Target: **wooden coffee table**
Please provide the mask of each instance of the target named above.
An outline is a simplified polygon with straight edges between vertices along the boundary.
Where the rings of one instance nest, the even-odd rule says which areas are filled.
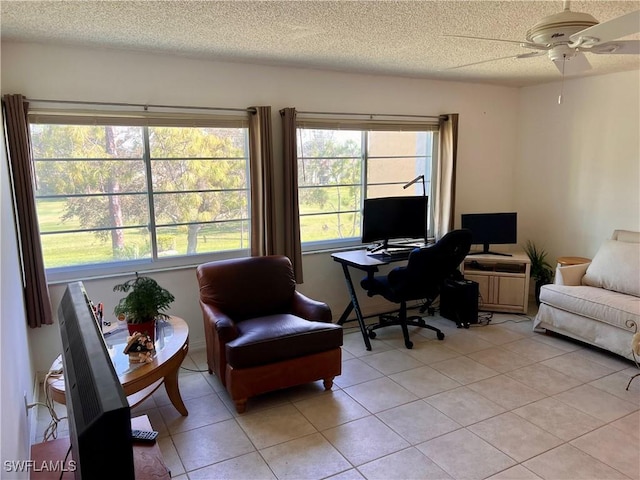
[[[163,382],[169,399],[178,412],[184,416],[189,415],[180,394],[178,384],[178,377],[179,369],[188,351],[188,326],[184,320],[178,317],[173,316],[167,321],[158,321],[156,329],[155,354],[153,362],[144,364],[130,363],[127,355],[123,353],[128,333],[127,329],[117,330],[105,336],[105,340],[115,368],[131,408],[139,404],[154,392]],[[53,400],[62,404],[66,404],[64,375],[50,375],[47,381],[47,387]],[[56,370],[62,367],[61,355],[52,365],[51,370]]]

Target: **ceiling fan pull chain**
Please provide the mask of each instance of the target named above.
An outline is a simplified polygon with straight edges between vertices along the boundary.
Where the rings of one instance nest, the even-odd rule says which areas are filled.
[[[566,54],[563,54],[562,66],[562,70],[561,72],[562,76],[561,83],[561,88],[560,93],[558,99],[558,105],[562,104],[563,91],[564,87],[565,70]]]

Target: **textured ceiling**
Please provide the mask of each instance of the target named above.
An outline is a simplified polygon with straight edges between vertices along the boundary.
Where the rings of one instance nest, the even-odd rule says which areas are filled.
[[[542,17],[563,11],[562,1],[208,1],[21,1],[1,0],[1,40],[70,44],[165,53],[228,61],[327,69],[340,71],[384,74],[520,86],[560,80],[560,73],[546,56],[523,59],[512,58],[451,70],[451,67],[529,52],[517,44],[444,37],[445,34],[469,35],[524,41],[526,31]],[[640,8],[640,1],[572,1],[571,10],[592,14],[600,23]],[[587,55],[593,69],[580,75],[593,75],[640,68],[640,55]],[[625,38],[638,40],[638,34]]]

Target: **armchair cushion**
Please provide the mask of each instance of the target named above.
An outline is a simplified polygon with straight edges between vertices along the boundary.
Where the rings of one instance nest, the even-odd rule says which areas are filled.
[[[599,249],[587,270],[582,282],[583,284],[640,297],[640,280],[638,273],[640,262],[640,247],[638,243],[632,243],[614,240],[607,240]]]
[[[279,314],[248,319],[237,324],[240,335],[235,339],[226,344],[227,363],[234,368],[246,368],[254,366],[267,364],[329,350],[341,347],[343,340],[343,335],[341,326],[331,323],[309,321],[290,314]]]
[[[587,270],[589,263],[581,264],[562,266],[558,266],[556,269],[555,279],[554,283],[558,285],[575,286],[581,285],[581,281]]]

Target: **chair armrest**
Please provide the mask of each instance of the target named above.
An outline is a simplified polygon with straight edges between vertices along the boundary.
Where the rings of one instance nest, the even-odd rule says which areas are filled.
[[[580,264],[564,266],[557,266],[554,283],[558,285],[575,286],[581,285],[581,280],[584,276],[590,263],[583,263],[585,264]]]
[[[325,303],[311,299],[295,290],[291,305],[291,313],[305,319],[315,321],[330,323],[332,322],[332,314],[329,306]]]
[[[219,340],[225,344],[237,338],[239,334],[234,321],[220,310],[208,304],[201,302],[203,314],[217,334]]]

